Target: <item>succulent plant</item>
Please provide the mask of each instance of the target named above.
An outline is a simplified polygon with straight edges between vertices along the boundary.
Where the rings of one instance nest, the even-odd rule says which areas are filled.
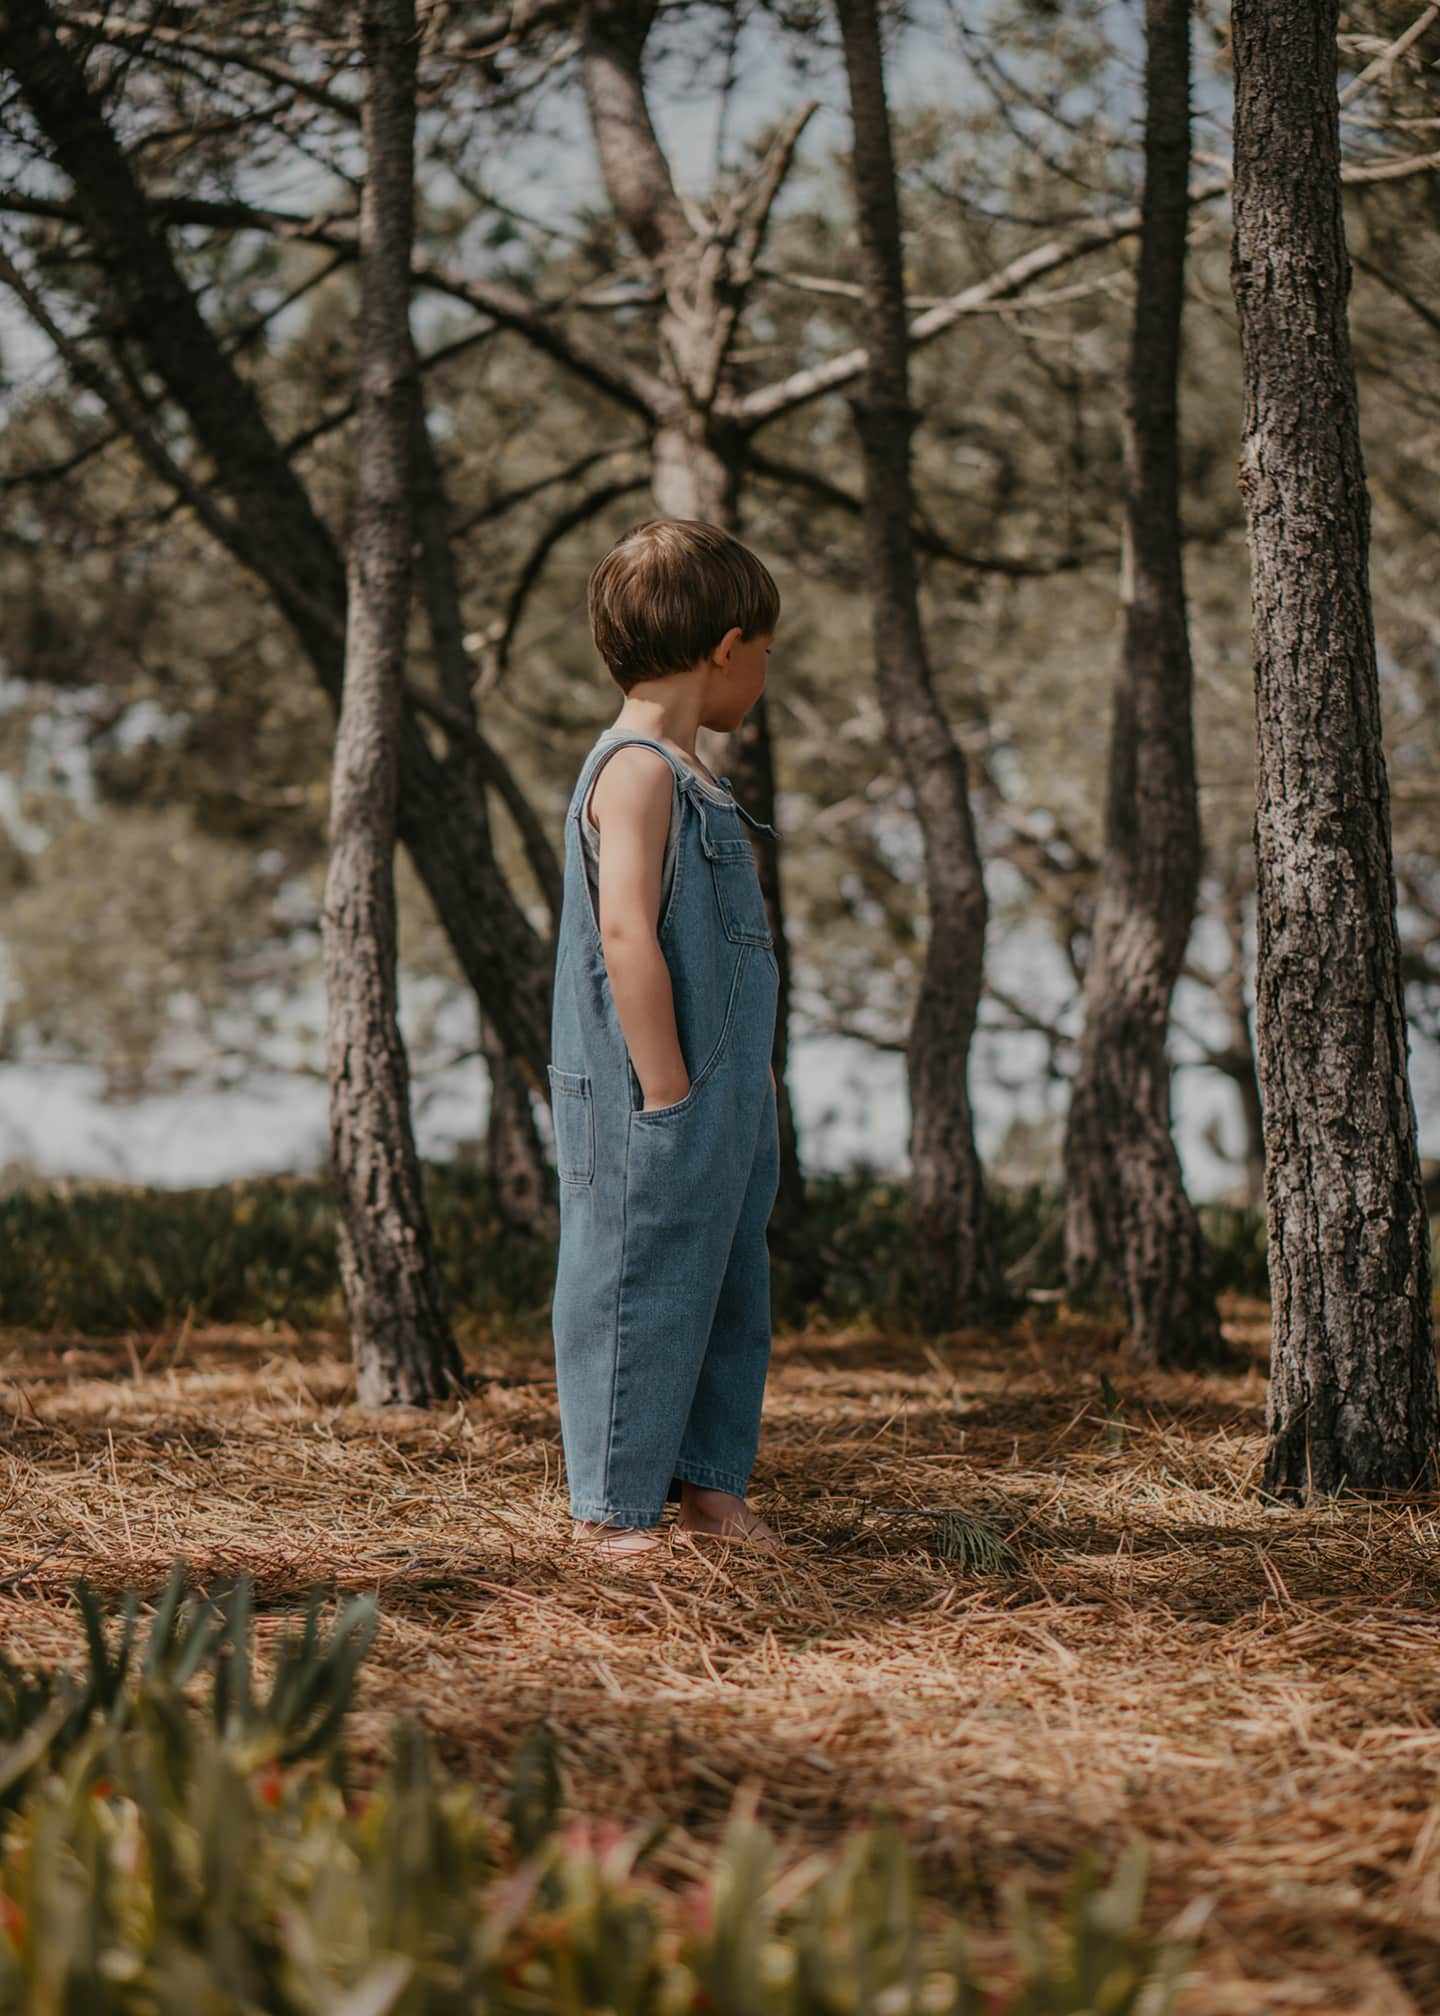
[[[1018,1988],[980,1983],[955,1909],[923,1896],[913,1853],[888,1819],[788,1869],[748,1807],[739,1804],[699,1886],[683,1891],[647,1873],[645,1863],[663,1828],[566,1819],[555,1745],[541,1730],[517,1750],[505,1815],[439,1771],[424,1728],[410,1720],[395,1727],[390,1770],[366,1802],[348,1798],[340,1738],[360,1662],[377,1628],[373,1605],[352,1601],[325,1630],[322,1597],[313,1593],[300,1626],[277,1641],[269,1689],[255,1687],[251,1586],[191,1595],[176,1564],[136,1657],[140,1601],[127,1595],[114,1633],[95,1597],[81,1592],[90,1661],[86,1677],[25,1673],[0,1660],[0,1780],[12,1803],[0,1857],[0,2013],[11,2016],[467,2016],[685,2016],[1107,2016],[1162,2016],[1172,2005],[1188,1953],[1143,1929],[1144,1851],[1128,1851],[1108,1881],[1090,1856],[1076,1862],[1058,1924],[1016,1895],[1008,1903]],[[209,1680],[209,1714],[202,1709],[184,1690]]]

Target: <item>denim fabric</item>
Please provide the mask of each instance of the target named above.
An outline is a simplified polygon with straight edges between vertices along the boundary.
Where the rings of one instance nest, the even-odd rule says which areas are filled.
[[[765,1234],[780,1175],[777,1114],[769,1073],[779,974],[752,848],[742,821],[771,832],[727,795],[720,801],[664,746],[641,735],[597,743],[585,761],[568,807],[552,1021],[550,1078],[560,1200],[561,1235],[552,1314],[565,1467],[573,1517],[625,1526],[655,1526],[676,1479],[744,1495],[755,1455],[771,1341],[769,1257]],[[594,774],[625,740],[652,746],[671,764],[680,826],[673,881],[659,921],[659,942],[671,975],[679,1038],[692,1085],[682,1101],[648,1112],[615,1012],[594,905],[585,873],[578,822]]]

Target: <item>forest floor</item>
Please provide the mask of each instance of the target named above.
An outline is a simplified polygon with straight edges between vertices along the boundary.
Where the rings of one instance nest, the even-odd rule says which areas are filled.
[[[558,1734],[571,1809],[672,1822],[660,1861],[691,1867],[745,1785],[789,1856],[825,1843],[881,1808],[897,1815],[937,1889],[967,1900],[981,1928],[1009,1879],[1049,1898],[1082,1846],[1110,1860],[1134,1832],[1152,1847],[1149,1920],[1159,1926],[1196,1898],[1211,1906],[1182,2008],[1190,2016],[1356,2010],[1375,2016],[1440,2009],[1440,1510],[1433,1501],[1268,1510],[1256,1497],[1263,1438],[1265,1309],[1233,1302],[1226,1313],[1237,1369],[1206,1378],[1136,1371],[1101,1325],[1033,1323],[1005,1335],[797,1334],[778,1338],[753,1501],[793,1542],[783,1555],[665,1545],[636,1565],[580,1566],[567,1548],[553,1373],[544,1341],[470,1340],[466,1356],[487,1381],[462,1407],[380,1417],[357,1410],[347,1362],[332,1337],[199,1329],[111,1340],[0,1338],[1,1647],[13,1658],[75,1662],[83,1644],[71,1583],[155,1593],[178,1555],[199,1579],[248,1572],[258,1586],[261,1644],[314,1583],[377,1595],[384,1622],[364,1673],[351,1741],[360,1777],[380,1768],[393,1719],[418,1712],[453,1770],[498,1791],[516,1741],[543,1721]],[[1014,1573],[970,1576],[936,1553],[933,1507],[985,1512],[1019,1552]],[[1106,1415],[1101,1373],[1119,1388],[1124,1413]]]

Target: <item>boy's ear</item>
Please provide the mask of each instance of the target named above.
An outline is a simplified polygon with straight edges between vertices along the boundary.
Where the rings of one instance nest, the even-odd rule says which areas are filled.
[[[713,662],[722,669],[727,669],[735,642],[742,640],[743,632],[739,627],[733,627],[724,633],[721,639],[713,649],[710,655]]]

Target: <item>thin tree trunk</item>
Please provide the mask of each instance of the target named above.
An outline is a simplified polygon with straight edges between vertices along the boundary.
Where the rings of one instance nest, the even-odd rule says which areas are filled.
[[[658,509],[667,516],[697,518],[738,530],[742,437],[718,418],[717,403],[725,390],[731,351],[774,201],[809,111],[797,115],[783,129],[748,187],[731,195],[725,238],[699,234],[679,197],[648,111],[643,78],[643,51],[657,12],[655,0],[590,0],[582,14],[582,72],[588,112],[602,172],[614,212],[647,260],[662,290],[652,483]],[[780,973],[773,1060],[777,1094],[781,1170],[772,1233],[802,1275],[813,1244],[803,1238],[805,1201],[787,1073],[790,976],[778,847],[761,834],[755,850]],[[725,759],[739,796],[757,818],[773,822],[774,784],[768,716],[762,699],[731,743],[735,755]]]
[[[361,1405],[427,1404],[461,1381],[461,1361],[447,1322],[411,1128],[408,1065],[397,1021],[396,934],[394,878],[403,672],[411,578],[414,364],[408,322],[412,241],[416,34],[413,0],[365,0],[361,19],[366,72],[364,115],[366,169],[361,216],[362,296],[355,488],[349,555],[345,668],[331,785],[329,862],[322,910],[332,1166],[337,1195],[339,1257]]]
[[[1336,69],[1337,0],[1235,0],[1232,22],[1236,90],[1233,282],[1245,367],[1245,426],[1241,472],[1251,551],[1258,750],[1256,841],[1258,899],[1257,1046],[1264,1103],[1272,1334],[1265,1489],[1299,1501],[1341,1490],[1436,1488],[1440,1418],[1433,1340],[1429,1246],[1411,1095],[1396,923],[1388,791],[1368,575],[1369,514],[1346,305],[1350,275],[1341,205]]]
[[[414,489],[420,598],[425,608],[439,690],[449,710],[466,724],[474,724],[473,674],[465,642],[464,613],[450,529],[450,509],[443,475],[426,420],[423,396],[417,383],[413,409],[415,456]],[[490,1077],[491,1097],[487,1128],[490,1168],[496,1184],[500,1218],[510,1229],[546,1236],[558,1235],[558,1208],[552,1172],[544,1151],[529,1095],[537,1086],[522,1056],[511,1049],[488,1015],[480,1014],[481,1041]],[[477,773],[474,742],[452,735],[444,767],[459,778],[489,839],[488,811],[483,778]],[[558,922],[559,866],[542,835],[540,844],[546,846],[545,872],[539,878],[551,909],[551,932]]]
[[[1105,845],[1085,987],[1085,1023],[1070,1106],[1065,1149],[1067,1278],[1072,1297],[1089,1301],[1118,1281],[1127,1305],[1132,1350],[1144,1362],[1181,1366],[1217,1361],[1224,1352],[1206,1243],[1187,1195],[1173,1136],[1166,1034],[1171,1002],[1193,921],[1200,855],[1192,721],[1192,672],[1183,576],[1179,491],[1178,374],[1184,293],[1190,144],[1189,0],[1146,0],[1146,167],[1125,438],[1127,493],[1122,589],[1124,632],[1111,735]]]
[[[792,1267],[804,1271],[815,1244],[804,1236],[806,1208],[795,1121],[788,1083],[791,964],[784,917],[780,846],[766,835],[753,836],[779,974],[772,1066],[775,1074],[780,1155],[779,1187],[771,1222],[772,1238],[783,1248]],[[697,420],[657,431],[653,486],[657,506],[666,516],[705,520],[738,534],[740,486],[738,467],[705,438],[702,415]],[[755,817],[773,825],[775,813],[775,783],[768,713],[764,694],[736,733],[713,738],[726,753],[708,753],[732,778],[738,798]],[[818,1277],[801,1285],[801,1293],[819,1289]]]
[[[912,1125],[911,1152],[924,1311],[928,1323],[945,1329],[973,1321],[997,1299],[999,1287],[969,1098],[968,1063],[980,996],[987,906],[964,758],[934,691],[921,621],[912,535],[913,485],[910,456],[909,341],[903,282],[901,230],[876,0],[838,0],[854,129],[852,164],[858,214],[868,374],[856,411],[865,475],[865,524],[879,693],[889,732],[901,759],[923,833],[930,936],[908,1048]]]
[[[496,1206],[501,1223],[512,1232],[541,1237],[559,1237],[559,1220],[555,1178],[539,1144],[528,1080],[488,1024],[482,1023],[481,1040],[490,1082],[487,1139],[488,1171],[495,1188]]]
[[[1241,1104],[1246,1205],[1253,1210],[1263,1205],[1264,1197],[1265,1156],[1263,1112],[1245,980],[1246,969],[1243,901],[1239,889],[1233,886],[1226,889],[1221,912],[1231,952],[1230,964],[1216,979],[1216,995],[1227,1018],[1230,1047],[1226,1070],[1237,1090]]]
[[[765,834],[754,835],[761,885],[771,926],[778,971],[778,990],[772,1061],[776,1087],[780,1162],[779,1186],[771,1222],[772,1237],[786,1257],[800,1295],[819,1293],[824,1271],[807,1224],[807,1206],[789,1078],[789,1035],[792,971],[782,879],[783,846]],[[738,731],[729,738],[734,752],[726,761],[739,798],[756,817],[772,825],[777,813],[772,739],[766,698],[763,694]]]

